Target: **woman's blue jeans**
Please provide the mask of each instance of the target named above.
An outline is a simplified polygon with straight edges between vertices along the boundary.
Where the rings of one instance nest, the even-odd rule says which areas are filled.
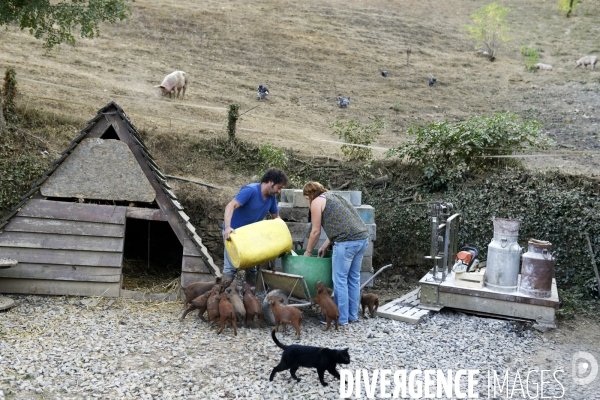
[[[368,239],[343,242],[335,242],[333,247],[332,264],[332,278],[334,285],[334,300],[338,307],[340,314],[339,323],[343,324],[349,321],[354,321],[358,320],[358,313],[360,302],[360,273],[363,256],[367,249],[368,245]]]

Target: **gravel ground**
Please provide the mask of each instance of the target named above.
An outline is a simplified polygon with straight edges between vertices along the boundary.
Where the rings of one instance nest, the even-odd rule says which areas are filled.
[[[286,371],[277,374],[273,382],[267,380],[272,369],[279,361],[281,352],[270,339],[269,328],[239,329],[236,338],[230,327],[217,336],[217,329],[197,319],[195,311],[181,322],[182,305],[174,302],[148,303],[124,299],[92,299],[68,297],[12,296],[18,305],[0,314],[0,399],[117,399],[124,398],[147,399],[213,399],[228,398],[251,399],[340,399],[340,384],[327,372],[324,379],[331,385],[322,387],[314,370],[302,368],[297,372],[302,382],[296,384]],[[493,398],[488,393],[488,371],[496,370],[501,379],[508,369],[508,398],[542,398],[538,388],[540,372],[526,373],[540,369],[563,370],[556,375],[561,386],[552,377],[553,371],[546,375],[543,398],[561,397],[565,399],[599,399],[598,378],[588,386],[576,386],[571,376],[571,354],[562,354],[556,344],[525,324],[488,318],[481,318],[450,311],[433,314],[416,326],[383,318],[363,319],[334,331],[324,332],[318,323],[316,310],[305,310],[301,340],[296,342],[290,326],[286,335],[279,332],[278,337],[284,344],[297,343],[335,348],[349,347],[351,358],[350,370],[366,369],[372,377],[375,369],[404,370],[441,370],[480,369],[474,391],[481,398]],[[549,368],[535,361],[535,353],[542,348],[558,356]],[[377,383],[374,398],[382,398]],[[461,388],[466,391],[466,378],[461,378]],[[361,389],[361,397],[366,399],[364,383]],[[392,379],[388,393],[393,393],[394,385]],[[416,379],[423,381],[423,374]]]

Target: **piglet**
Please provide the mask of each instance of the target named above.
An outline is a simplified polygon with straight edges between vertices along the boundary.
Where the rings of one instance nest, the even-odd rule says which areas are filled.
[[[259,301],[254,295],[255,287],[251,287],[251,284],[245,283],[242,288],[243,298],[243,302],[246,312],[246,316],[245,323],[246,327],[250,326],[256,316],[259,324],[262,329],[263,325],[263,315],[262,308]]]
[[[197,297],[190,302],[190,307],[184,311],[183,316],[182,314],[181,320],[183,320],[188,313],[194,310],[198,309],[198,316],[202,321],[206,321],[203,315],[206,312],[207,308],[208,296],[206,295],[211,293],[207,292]]]
[[[324,330],[327,331],[330,327],[333,320],[335,324],[335,329],[338,330],[338,326],[340,314],[337,306],[329,294],[327,286],[321,281],[316,282],[317,293],[316,298],[312,300],[319,305],[322,312],[325,316],[326,320],[326,326]]]
[[[226,292],[216,295],[214,299],[219,301],[220,327],[218,334],[221,334],[224,328],[226,322],[230,322],[232,326],[234,331],[234,335],[238,336],[237,335],[236,314],[232,305],[230,301],[230,295]]]
[[[275,331],[278,331],[280,321],[283,325],[283,329],[285,333],[287,326],[286,324],[292,324],[296,331],[296,336],[298,340],[300,337],[300,325],[303,318],[302,312],[298,308],[290,306],[283,305],[280,298],[276,296],[268,296],[268,304],[271,306],[275,320]]]
[[[230,298],[229,299],[236,313],[237,319],[240,321],[244,321],[246,317],[246,311],[242,300],[237,290],[237,280],[234,279],[229,287],[224,291],[229,294]]]
[[[216,280],[207,282],[197,282],[191,283],[186,287],[181,286],[181,288],[185,296],[183,306],[185,310],[187,304],[191,302],[192,300],[205,293],[210,291],[214,285],[221,283],[221,279],[219,276]]]
[[[361,299],[362,313],[364,317],[367,306],[372,319],[374,316],[375,318],[375,313],[379,306],[379,299],[377,295],[373,293],[366,293],[361,295]]]
[[[221,288],[220,285],[214,285],[210,292],[203,294],[208,298],[207,303],[207,308],[208,316],[211,321],[210,325],[212,325],[218,320],[219,316],[219,299],[215,299],[220,293]]]

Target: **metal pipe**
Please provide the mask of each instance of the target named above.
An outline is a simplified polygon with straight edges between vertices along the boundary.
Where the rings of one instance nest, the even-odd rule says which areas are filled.
[[[370,283],[375,277],[385,270],[393,266],[390,264],[383,267],[382,267],[371,277],[360,286],[360,291],[362,291],[366,285]]]

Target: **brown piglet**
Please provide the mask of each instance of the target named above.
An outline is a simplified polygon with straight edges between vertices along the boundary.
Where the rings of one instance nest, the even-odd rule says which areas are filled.
[[[246,327],[250,326],[255,317],[256,317],[261,328],[263,327],[263,315],[262,308],[258,299],[254,296],[255,287],[251,287],[249,283],[245,283],[242,288],[243,298],[243,303],[246,310],[246,316],[245,323]]]
[[[237,280],[234,279],[230,285],[225,291],[229,294],[230,298],[229,299],[234,309],[238,321],[244,321],[246,317],[246,312],[244,304],[241,298],[237,289]]]
[[[379,306],[379,299],[377,295],[373,293],[366,293],[361,295],[361,303],[363,318],[365,315],[366,308],[367,306],[369,311],[371,318],[375,317],[375,312]]]
[[[321,281],[316,282],[317,293],[316,297],[313,301],[320,306],[321,311],[325,315],[326,323],[325,332],[329,329],[333,320],[335,324],[335,329],[338,330],[338,326],[340,314],[337,306],[329,294],[327,286]]]
[[[230,301],[231,296],[227,292],[223,292],[216,296],[215,295],[215,300],[219,301],[220,327],[218,334],[221,334],[225,326],[226,321],[227,322],[231,323],[234,331],[234,335],[238,336],[237,335],[236,314],[232,305]]]
[[[208,296],[206,295],[211,293],[209,292],[201,295],[197,297],[190,302],[190,306],[184,312],[181,318],[182,321],[188,313],[194,310],[198,309],[198,316],[202,321],[206,321],[203,316],[207,309]]]
[[[210,325],[212,325],[218,320],[219,316],[219,300],[215,298],[219,295],[221,287],[220,285],[214,285],[210,292],[203,294],[208,298],[207,303],[207,308],[208,316],[211,322]]]
[[[192,300],[205,293],[210,291],[215,284],[219,284],[221,280],[219,276],[216,280],[207,282],[195,282],[191,283],[186,287],[180,287],[184,293],[185,297],[183,305],[184,309],[186,308],[187,304],[191,302]]]
[[[275,320],[275,331],[278,331],[279,324],[282,323],[284,332],[286,331],[287,325],[285,324],[291,324],[295,328],[296,332],[296,338],[299,339],[300,337],[300,325],[303,318],[302,312],[296,307],[288,306],[283,305],[280,298],[276,296],[268,296],[268,302],[271,307]]]

